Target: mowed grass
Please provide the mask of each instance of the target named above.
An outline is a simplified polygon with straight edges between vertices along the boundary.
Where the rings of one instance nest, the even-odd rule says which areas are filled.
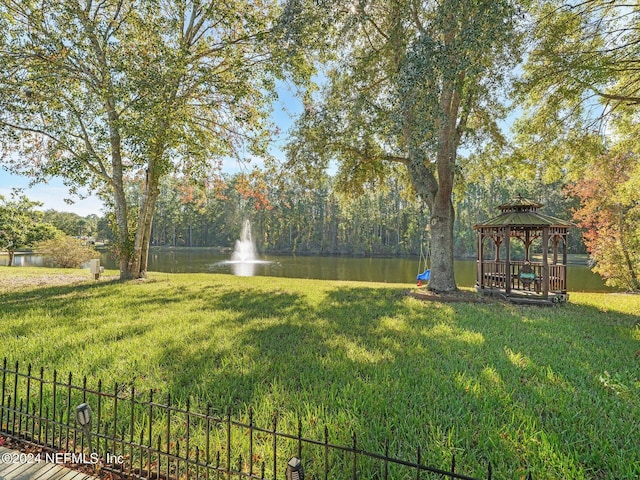
[[[640,296],[620,294],[571,294],[571,303],[560,307],[517,306],[501,303],[476,304],[423,302],[403,295],[411,286],[203,274],[150,274],[146,281],[87,282],[51,287],[21,283],[13,289],[10,279],[17,275],[37,277],[68,274],[62,270],[0,267],[0,356],[45,370],[45,375],[73,373],[75,379],[87,375],[91,385],[134,384],[137,391],[154,391],[159,400],[170,393],[173,403],[211,404],[220,413],[228,408],[241,417],[252,407],[256,424],[269,428],[274,411],[280,412],[280,428],[295,434],[300,417],[304,436],[322,440],[326,424],[331,442],[349,445],[354,432],[361,448],[382,453],[385,439],[390,439],[390,454],[413,461],[420,446],[424,463],[445,469],[455,453],[458,472],[485,477],[487,461],[493,465],[494,478],[522,478],[530,471],[535,479],[603,479],[638,478],[640,474]]]

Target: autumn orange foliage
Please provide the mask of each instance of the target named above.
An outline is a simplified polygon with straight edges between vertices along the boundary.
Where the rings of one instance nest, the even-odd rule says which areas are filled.
[[[580,200],[580,208],[574,212],[574,218],[583,230],[584,241],[594,263],[593,270],[604,278],[608,285],[632,291],[640,291],[640,194],[634,186],[637,181],[638,170],[637,159],[631,154],[604,154],[586,173],[584,177],[567,188],[569,194],[577,196]]]

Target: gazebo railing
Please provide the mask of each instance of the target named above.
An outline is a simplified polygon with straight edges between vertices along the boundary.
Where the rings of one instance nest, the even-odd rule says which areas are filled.
[[[559,292],[566,293],[567,288],[566,283],[566,265],[558,264],[549,265],[549,290],[553,292]]]
[[[528,275],[521,275],[522,269],[527,262],[512,260],[509,265],[509,271],[507,275],[507,264],[505,261],[483,260],[479,262],[479,271],[480,275],[478,277],[481,281],[480,287],[484,287],[507,290],[507,282],[509,282],[509,289],[539,293],[543,292],[543,266],[541,262],[532,262],[528,263],[530,269]],[[561,264],[553,264],[549,266],[549,292],[566,292],[566,266]]]
[[[506,283],[507,279],[506,270],[506,263],[501,261],[493,261],[483,260],[480,262],[481,274],[479,277],[481,280],[481,286],[486,287],[502,289],[506,289]]]

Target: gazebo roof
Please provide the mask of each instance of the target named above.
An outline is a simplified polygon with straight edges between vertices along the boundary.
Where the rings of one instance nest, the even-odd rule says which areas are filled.
[[[507,203],[497,207],[502,211],[534,211],[543,206],[543,204],[526,199],[519,194],[513,199]]]
[[[537,209],[544,205],[527,199],[519,195],[515,199],[498,207],[503,213],[482,223],[473,226],[474,230],[484,227],[521,227],[538,228],[547,226],[554,227],[568,228],[573,225],[567,221],[537,212]]]

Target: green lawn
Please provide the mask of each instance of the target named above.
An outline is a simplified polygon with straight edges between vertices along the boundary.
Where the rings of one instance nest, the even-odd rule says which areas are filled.
[[[88,377],[90,382],[135,384],[137,391],[155,389],[160,397],[170,394],[176,402],[210,403],[220,412],[229,406],[241,416],[252,405],[256,424],[268,427],[274,410],[282,413],[281,427],[294,433],[300,416],[307,435],[321,440],[327,424],[332,442],[349,445],[352,432],[357,433],[361,448],[380,452],[385,438],[391,439],[390,454],[413,460],[420,445],[424,463],[445,468],[456,453],[457,470],[468,475],[486,476],[486,461],[492,462],[495,478],[518,479],[530,470],[535,479],[636,478],[640,475],[640,296],[617,294],[571,294],[571,303],[560,307],[515,306],[501,303],[475,304],[424,303],[403,294],[411,286],[203,274],[151,274],[148,280],[123,283],[87,281],[76,285],[48,286],[10,281],[17,275],[36,279],[44,275],[65,276],[68,272],[50,269],[0,267],[0,356],[39,368]]]

